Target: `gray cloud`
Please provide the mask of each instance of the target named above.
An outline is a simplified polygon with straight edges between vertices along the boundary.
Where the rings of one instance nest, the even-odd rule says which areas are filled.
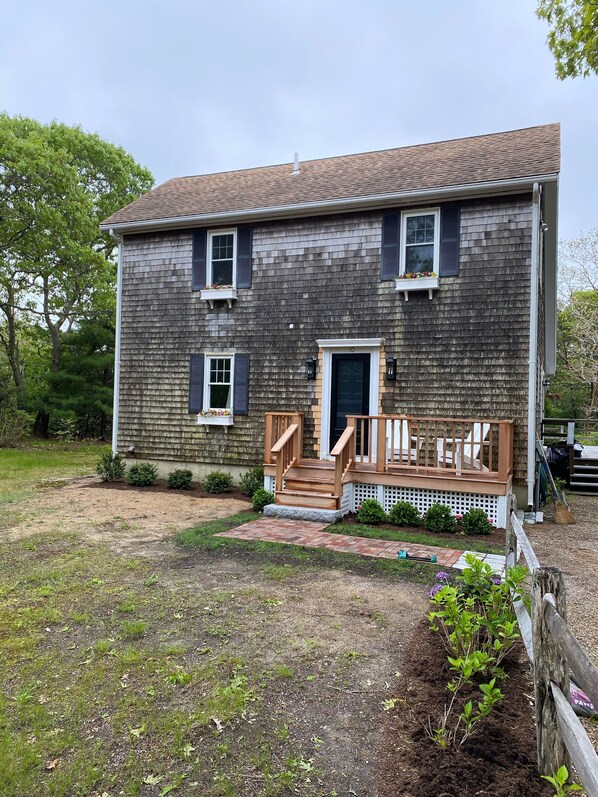
[[[153,171],[158,182],[180,175],[248,167],[290,161],[296,149],[304,159],[399,146],[560,121],[563,126],[563,164],[561,188],[561,237],[572,238],[598,223],[595,186],[598,154],[597,78],[560,82],[555,79],[552,57],[545,46],[546,26],[535,18],[533,0],[504,0],[499,3],[470,0],[416,2],[373,0],[368,4],[351,0],[303,0],[300,4],[270,0],[214,2],[61,1],[27,0],[21,4],[2,2],[4,36],[0,49],[0,108],[11,113],[75,123],[123,146]]]

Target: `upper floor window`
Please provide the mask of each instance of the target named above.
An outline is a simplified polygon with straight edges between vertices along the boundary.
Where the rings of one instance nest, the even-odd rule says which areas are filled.
[[[208,233],[208,262],[206,286],[210,288],[234,287],[236,279],[236,261],[237,237],[236,230],[225,230],[223,231],[212,231]]]
[[[438,273],[439,255],[440,221],[440,208],[433,208],[424,210],[406,211],[401,214],[401,227],[400,242],[402,242],[400,256],[400,274],[433,273]]]

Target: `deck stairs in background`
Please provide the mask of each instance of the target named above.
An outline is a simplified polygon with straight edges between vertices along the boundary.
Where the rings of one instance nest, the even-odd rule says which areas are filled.
[[[593,495],[598,495],[598,458],[584,457],[575,458],[572,472],[570,476],[570,482],[569,491],[575,493]]]
[[[283,489],[275,491],[275,503],[278,505],[319,509],[336,510],[340,508],[340,495],[335,495],[334,474],[334,463],[329,461],[312,459],[302,459],[299,463],[291,466],[286,473],[284,477]]]

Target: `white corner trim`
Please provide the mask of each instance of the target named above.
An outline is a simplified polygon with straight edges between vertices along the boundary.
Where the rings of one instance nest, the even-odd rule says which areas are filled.
[[[537,357],[538,327],[538,307],[539,303],[538,290],[539,269],[540,203],[540,189],[537,182],[533,187],[532,210],[532,229],[531,252],[529,350],[528,373],[528,403],[527,456],[527,479],[528,507],[533,507],[535,478],[536,412]]]
[[[109,233],[118,239],[117,273],[116,321],[115,340],[114,374],[113,379],[113,408],[112,431],[112,453],[117,455],[118,451],[119,402],[120,398],[121,343],[122,310],[123,274],[123,248],[122,239],[115,235],[112,228]]]
[[[347,348],[379,348],[385,342],[385,338],[372,338],[370,339],[321,339],[316,341],[319,347],[323,349],[332,348],[346,349]]]

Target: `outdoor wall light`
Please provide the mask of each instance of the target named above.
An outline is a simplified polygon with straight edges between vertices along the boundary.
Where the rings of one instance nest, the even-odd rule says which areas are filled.
[[[397,362],[396,358],[386,358],[386,364],[385,377],[387,381],[396,381],[397,371]]]
[[[311,357],[305,361],[305,375],[306,379],[310,380],[314,380],[316,377],[316,368],[317,362],[315,358]]]

